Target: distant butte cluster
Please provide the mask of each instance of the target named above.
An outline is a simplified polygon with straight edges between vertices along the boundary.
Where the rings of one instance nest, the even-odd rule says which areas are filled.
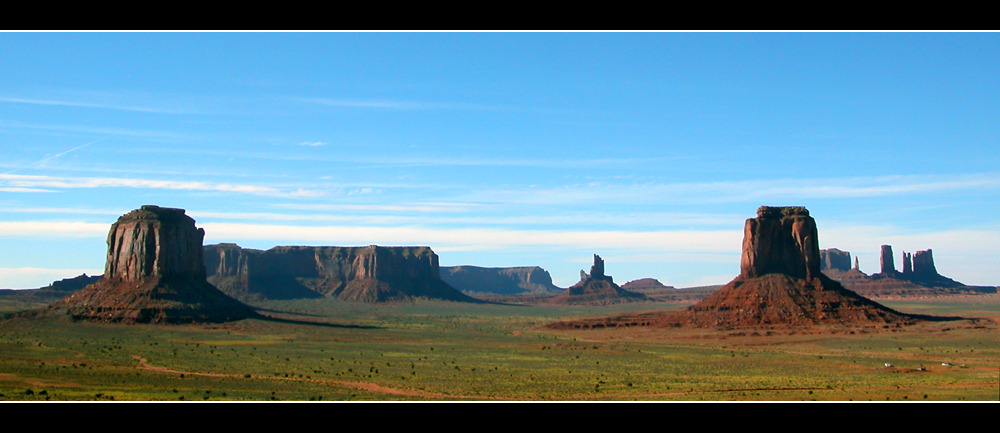
[[[615,284],[612,277],[605,274],[605,267],[604,260],[596,253],[593,257],[594,261],[589,274],[581,270],[581,281],[570,287],[563,293],[549,300],[550,303],[568,305],[605,305],[630,302],[640,302],[649,300],[645,295],[626,290]]]
[[[702,301],[678,313],[649,313],[644,315],[557,323],[550,326],[559,329],[629,326],[676,326],[736,328],[782,325],[806,326],[817,325],[831,325],[866,326],[914,323],[915,318],[888,308],[845,289],[820,271],[821,264],[817,230],[815,221],[804,207],[777,207],[761,206],[757,212],[757,217],[748,219],[745,224],[739,276]]]
[[[996,287],[969,286],[939,274],[934,263],[933,252],[929,249],[911,253],[903,251],[900,256],[902,263],[902,271],[897,270],[892,245],[881,245],[879,254],[880,272],[868,276],[861,271],[856,257],[853,269],[846,266],[850,259],[850,253],[836,249],[821,250],[822,271],[828,276],[842,283],[849,289],[867,297],[881,298],[902,297],[906,298],[943,296],[961,294],[985,294],[996,293]]]

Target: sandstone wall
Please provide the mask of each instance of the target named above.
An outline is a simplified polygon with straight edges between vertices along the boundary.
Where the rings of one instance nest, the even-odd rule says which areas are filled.
[[[560,292],[562,290],[552,283],[551,275],[541,267],[510,267],[490,268],[471,266],[456,266],[452,267],[441,267],[440,272],[442,280],[459,290],[468,293],[483,293],[504,294],[535,293],[539,294]]]
[[[758,217],[746,220],[742,252],[740,278],[754,278],[773,273],[778,273],[800,278],[812,278],[820,274],[820,261],[816,223],[804,207],[776,207],[762,206],[757,211]]]
[[[897,273],[894,263],[892,248],[890,245],[882,245],[880,253],[880,273],[883,275],[892,275]]]
[[[193,219],[186,215],[183,209],[164,208],[147,205],[123,215],[112,226],[107,239],[108,249],[105,273],[105,279],[136,282],[147,277],[171,277],[188,278],[204,280],[206,275],[201,253],[204,230],[196,227]]]
[[[931,278],[939,276],[935,266],[932,254],[932,250],[929,249],[924,251],[918,251],[913,254],[912,259],[913,273],[918,278]]]
[[[233,243],[205,246],[205,262],[209,281],[229,293],[244,297],[253,292],[264,293],[264,298],[300,297],[304,288],[323,295],[340,295],[350,283],[366,281],[384,283],[378,290],[392,290],[396,292],[390,297],[421,296],[438,297],[454,290],[441,280],[438,257],[429,247],[384,247],[380,246],[344,247],[280,246],[265,251],[241,248]],[[377,290],[372,285],[369,290]]]
[[[843,271],[847,271],[851,269],[851,259],[850,252],[842,251],[835,248],[820,250],[821,270],[830,270],[834,269]]]

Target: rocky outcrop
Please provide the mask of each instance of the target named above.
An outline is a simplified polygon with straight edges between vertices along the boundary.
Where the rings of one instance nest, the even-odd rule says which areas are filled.
[[[52,305],[57,309],[64,309],[74,318],[114,322],[153,323],[219,322],[255,317],[256,313],[249,307],[227,296],[208,283],[202,257],[202,242],[205,230],[195,227],[195,221],[184,213],[183,209],[163,208],[156,206],[143,206],[122,216],[112,226],[107,239],[108,249],[104,278]]]
[[[933,259],[932,250],[928,249],[923,251],[918,251],[913,254],[912,261],[912,270],[914,275],[914,279],[919,279],[930,280],[937,279],[942,276],[937,271]]]
[[[882,245],[880,253],[880,274],[888,276],[897,274],[897,272],[894,263],[892,248],[890,245]]]
[[[522,267],[507,267],[491,268],[471,266],[440,267],[440,276],[444,282],[466,294],[481,294],[512,295],[526,293],[536,294],[559,293],[564,290],[554,285],[549,272],[538,266]]]
[[[365,247],[342,247],[280,246],[265,251],[241,248],[233,243],[205,246],[205,264],[208,269],[208,280],[227,293],[245,300],[282,299],[328,296],[352,301],[373,302],[427,298],[472,302],[479,302],[456,290],[441,279],[437,255],[428,247],[386,247],[373,245]]]
[[[754,278],[773,273],[778,273],[797,278],[814,278],[820,274],[820,261],[816,227],[815,222],[804,207],[773,207],[763,206],[758,209],[758,217],[749,219],[745,223],[740,278]]]
[[[851,269],[851,257],[850,252],[842,251],[835,248],[825,249],[820,250],[820,270],[834,270],[847,271]]]
[[[839,284],[820,272],[817,230],[815,222],[806,209],[801,207],[765,207],[758,208],[757,217],[748,219],[745,225],[740,275],[702,301],[681,312],[644,314],[640,316],[588,320],[555,324],[555,328],[582,328],[599,326],[681,326],[735,328],[770,326],[798,326],[827,325],[864,326],[909,323],[916,320],[912,317],[899,313],[845,289]]]
[[[902,256],[903,262],[903,272],[902,272],[904,276],[909,276],[912,272],[912,257],[910,253],[904,252]]]
[[[605,274],[604,260],[595,254],[591,272],[581,281],[569,288],[563,293],[549,300],[550,303],[568,305],[607,305],[628,302],[638,302],[650,300],[645,295],[625,290],[614,283],[612,277]]]

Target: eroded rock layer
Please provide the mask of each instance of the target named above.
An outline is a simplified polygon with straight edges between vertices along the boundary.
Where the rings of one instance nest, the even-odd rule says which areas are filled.
[[[834,248],[820,250],[820,254],[821,270],[834,270],[847,271],[851,269],[851,259],[850,252],[843,251]]]
[[[536,294],[559,293],[563,290],[553,284],[550,274],[541,267],[511,267],[489,268],[473,266],[440,267],[441,279],[453,287],[467,294],[482,293],[505,295],[528,293]]]
[[[206,281],[206,273],[202,258],[202,243],[205,230],[195,227],[195,221],[184,213],[183,209],[163,208],[156,206],[143,206],[122,216],[112,226],[107,239],[108,249],[104,278],[53,304],[53,308],[64,309],[75,318],[112,322],[157,323],[219,322],[255,317],[253,309],[224,294]]]
[[[384,247],[380,246],[350,247],[280,246],[265,251],[241,248],[233,243],[205,246],[205,263],[208,270],[208,280],[230,295],[244,300],[281,299],[328,296],[354,301],[378,302],[416,298],[428,298],[472,302],[476,300],[458,291],[441,280],[437,255],[428,247]]]

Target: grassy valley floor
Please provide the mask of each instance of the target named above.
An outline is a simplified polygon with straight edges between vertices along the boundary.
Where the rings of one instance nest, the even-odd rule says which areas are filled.
[[[547,330],[542,325],[565,319],[656,309],[678,309],[684,306],[652,303],[595,308],[546,306],[477,305],[427,301],[393,304],[354,304],[331,299],[257,303],[273,320],[250,320],[218,325],[117,325],[70,321],[67,317],[15,318],[0,322],[0,400],[325,400],[930,400],[1000,400],[1000,296],[979,296],[935,301],[885,303],[906,312],[988,318],[980,321],[935,322],[900,328],[765,329],[703,330],[638,328],[567,331]]]

